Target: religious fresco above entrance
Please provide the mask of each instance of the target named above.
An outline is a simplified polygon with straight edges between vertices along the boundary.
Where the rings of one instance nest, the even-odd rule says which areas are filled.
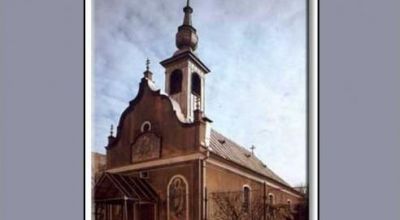
[[[131,147],[132,151],[131,159],[132,157],[131,162],[136,162],[153,159],[156,159],[160,157],[161,142],[160,138],[153,133],[148,132],[143,134],[139,137],[138,137],[135,142]]]

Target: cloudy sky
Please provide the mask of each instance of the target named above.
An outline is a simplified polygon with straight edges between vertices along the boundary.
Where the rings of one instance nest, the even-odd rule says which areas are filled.
[[[197,54],[211,70],[206,79],[206,115],[213,120],[213,128],[245,147],[256,146],[255,154],[273,170],[292,185],[304,184],[306,180],[306,23],[306,0],[192,0],[191,5],[194,10],[193,17],[193,26],[198,30],[199,40]],[[164,90],[164,70],[159,62],[171,56],[175,50],[175,35],[183,20],[183,10],[186,0],[153,0],[149,1],[131,0],[94,0],[94,29],[95,60],[93,84],[95,109],[93,113],[94,124],[93,151],[104,152],[111,123],[115,127],[122,112],[136,95],[147,57],[151,60],[151,69],[158,87]]]

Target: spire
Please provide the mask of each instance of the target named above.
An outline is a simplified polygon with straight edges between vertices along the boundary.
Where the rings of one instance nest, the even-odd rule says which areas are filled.
[[[146,60],[146,71],[150,71],[149,70],[150,61],[148,57]]]
[[[152,76],[153,74],[150,70],[150,61],[148,57],[146,60],[146,71],[143,73],[145,78],[152,80]]]
[[[185,0],[186,4],[183,7],[184,16],[182,24],[178,28],[176,35],[175,41],[177,49],[170,58],[167,58],[159,63],[165,68],[165,89],[167,94],[180,106],[182,114],[189,123],[195,121],[200,122],[211,121],[204,116],[205,104],[205,75],[211,71],[208,68],[199,58],[195,52],[198,42],[198,37],[195,29],[192,25],[192,17],[193,10],[190,3],[190,0]]]
[[[184,13],[184,18],[183,23],[182,25],[178,27],[178,31],[176,35],[176,45],[179,50],[177,51],[190,50],[188,51],[193,51],[197,48],[198,38],[197,33],[196,35],[196,30],[192,25],[192,16],[193,10],[190,6],[190,0],[187,0],[187,4],[186,5],[183,9]]]
[[[190,6],[190,0],[187,0],[186,8],[185,6],[183,9],[183,10],[185,13],[184,18],[183,25],[187,25],[191,26],[192,25],[191,18],[191,14],[193,13],[193,9]]]
[[[111,124],[110,129],[110,136],[113,136],[113,124]]]
[[[107,144],[108,147],[112,145],[115,139],[113,132],[113,124],[111,124],[110,129],[110,135],[108,137],[108,146]]]

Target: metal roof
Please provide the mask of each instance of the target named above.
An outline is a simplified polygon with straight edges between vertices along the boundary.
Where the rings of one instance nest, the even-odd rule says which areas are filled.
[[[210,148],[211,151],[219,156],[235,163],[243,166],[258,173],[270,178],[280,183],[290,187],[290,185],[277,175],[270,169],[259,159],[251,152],[243,147],[237,144],[231,140],[227,138],[213,129],[211,129]]]
[[[119,174],[109,173],[105,172],[99,179],[100,180],[96,183],[94,193],[95,201],[125,200],[125,199],[143,202],[154,202],[158,200],[157,194],[146,180],[142,178]]]

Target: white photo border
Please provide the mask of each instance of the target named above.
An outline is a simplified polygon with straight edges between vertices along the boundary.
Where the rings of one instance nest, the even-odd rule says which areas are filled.
[[[309,143],[308,156],[308,187],[310,211],[310,219],[319,219],[319,127],[319,39],[319,0],[308,0],[308,48],[308,67],[308,89],[309,93],[308,102],[308,136]],[[85,144],[85,165],[84,169],[85,173],[84,199],[85,219],[92,220],[92,184],[91,161],[92,139],[94,135],[92,120],[92,101],[93,95],[92,93],[94,86],[92,79],[93,74],[93,62],[94,36],[93,28],[94,28],[93,0],[85,0],[84,5],[84,9],[85,19],[84,23],[85,31],[84,37],[85,45],[84,55],[85,59],[85,74],[84,78],[85,88],[85,118],[84,116],[85,124],[84,132]]]

